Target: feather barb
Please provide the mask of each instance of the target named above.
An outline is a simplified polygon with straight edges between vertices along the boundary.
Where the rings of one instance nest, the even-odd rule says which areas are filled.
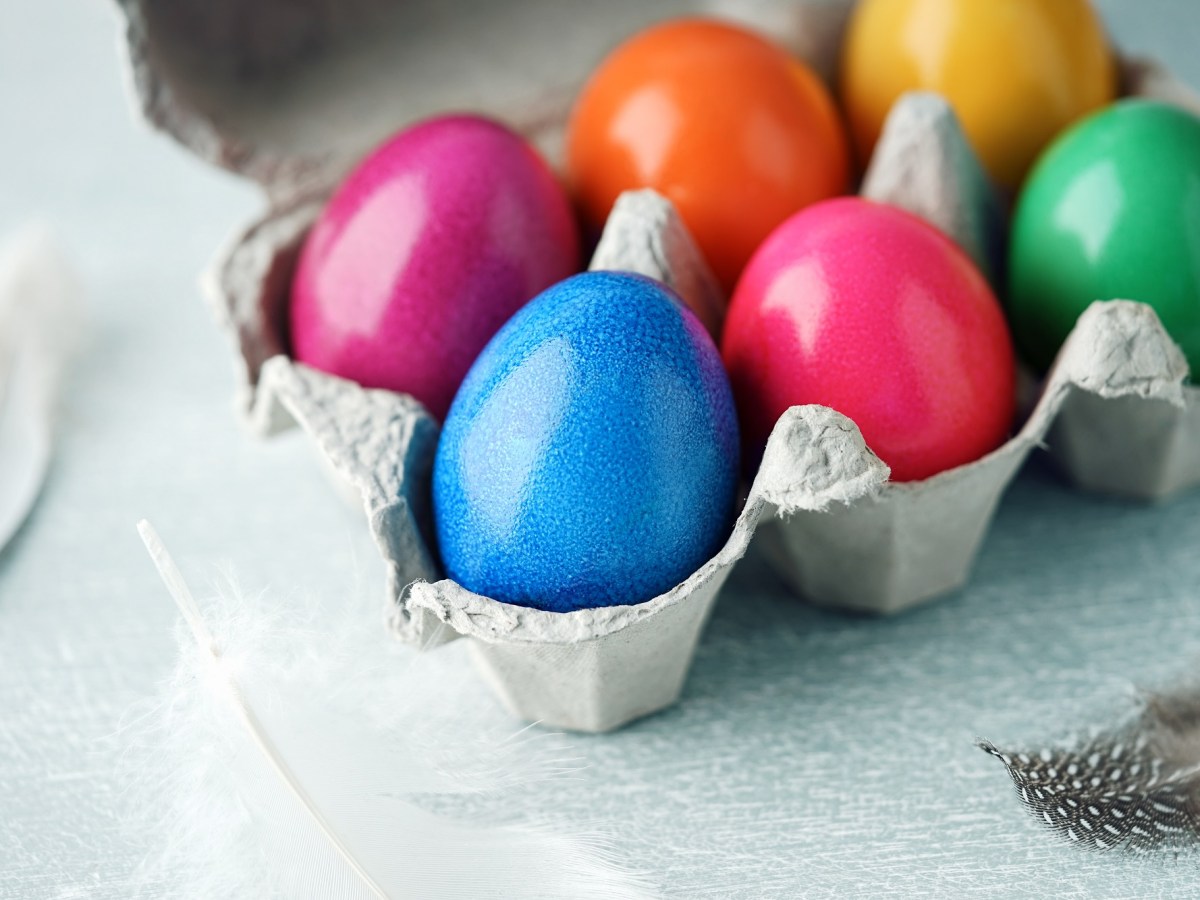
[[[271,768],[315,823],[324,836],[361,880],[366,888],[377,897],[386,899],[388,895],[359,862],[330,825],[289,768],[236,683],[220,666],[221,656],[220,650],[201,616],[198,606],[180,571],[153,527],[147,520],[141,520],[137,526],[139,534],[160,576],[208,660],[219,674],[235,712]]]

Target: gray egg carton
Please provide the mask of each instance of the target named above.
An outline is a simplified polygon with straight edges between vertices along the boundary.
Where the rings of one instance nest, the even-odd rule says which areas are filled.
[[[1019,432],[985,458],[920,482],[897,485],[850,420],[827,407],[796,407],[780,418],[730,537],[718,554],[677,587],[641,605],[552,613],[503,604],[442,579],[431,540],[430,475],[439,427],[413,398],[358,386],[291,361],[286,354],[286,303],[298,248],[331,188],[365,150],[405,122],[445,109],[484,108],[518,127],[556,160],[569,98],[607,48],[648,22],[705,7],[687,0],[617,0],[601,6],[533,0],[508,4],[308,0],[150,2],[122,0],[132,81],[146,118],[203,159],[252,178],[264,187],[265,213],[237,234],[205,281],[218,320],[237,348],[239,413],[253,432],[265,436],[298,424],[365,514],[389,574],[386,624],[399,639],[427,646],[467,637],[484,676],[515,715],[562,728],[603,732],[665,707],[677,698],[719,589],[755,537],[794,589],[815,603],[878,613],[899,612],[964,584],[1001,495],[1028,454],[1047,441],[1068,475],[1084,488],[1154,500],[1200,483],[1200,406],[1197,389],[1186,386],[1187,364],[1149,307],[1126,300],[1098,301],[1080,318]],[[1002,270],[1004,211],[947,105],[934,94],[910,94],[896,104],[862,185],[863,196],[904,207],[952,236],[990,276]],[[724,298],[672,205],[651,191],[623,194],[608,221],[591,268],[634,270],[669,283],[717,330]],[[712,0],[708,8],[765,29],[828,77],[851,0]],[[1126,63],[1126,91],[1200,109],[1194,95],[1158,65]]]

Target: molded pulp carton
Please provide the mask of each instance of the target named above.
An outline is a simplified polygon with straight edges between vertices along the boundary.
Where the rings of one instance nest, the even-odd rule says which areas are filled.
[[[568,103],[592,66],[619,40],[653,21],[689,12],[715,12],[766,30],[829,78],[852,0],[739,0],[584,3],[564,0],[384,2],[380,0],[122,0],[133,85],[146,118],[202,158],[257,181],[265,191],[266,211],[237,235],[207,280],[217,318],[233,339],[243,379],[237,405],[252,431],[265,436],[298,423],[363,506],[389,573],[388,626],[399,638],[430,645],[465,636],[487,680],[516,715],[563,728],[602,732],[669,705],[679,694],[702,629],[721,586],[756,534],[789,583],[813,602],[880,613],[896,612],[963,585],[1002,493],[1029,452],[1047,439],[1072,479],[1087,488],[1154,500],[1200,482],[1200,393],[1184,384],[1188,366],[1149,308],[1126,299],[1097,303],[1080,319],[1025,422],[1009,442],[985,458],[918,483],[895,484],[851,421],[826,407],[797,407],[781,417],[728,541],[716,556],[676,588],[642,605],[553,613],[511,606],[472,593],[440,576],[432,534],[428,484],[439,427],[414,399],[366,389],[288,359],[285,308],[298,249],[330,189],[366,150],[406,123],[444,110],[481,109],[517,127],[557,161]],[[909,94],[897,102],[861,186],[862,195],[906,208],[950,234],[993,279],[1002,269],[1006,214],[946,103],[934,94]],[[650,191],[626,193],[615,206],[592,261],[592,269],[627,269],[661,279],[718,319],[725,298],[670,203]],[[1126,90],[1200,108],[1191,92],[1154,63],[1125,63]]]

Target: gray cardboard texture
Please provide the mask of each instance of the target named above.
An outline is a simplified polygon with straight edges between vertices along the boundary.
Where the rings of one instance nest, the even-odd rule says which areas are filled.
[[[822,510],[880,484],[888,469],[864,447],[855,427],[834,411],[816,406],[793,408],[780,420],[771,437],[763,465],[727,543],[717,555],[676,588],[646,603],[558,614],[509,606],[471,593],[451,581],[413,584],[399,602],[411,612],[426,611],[473,639],[474,654],[502,700],[517,716],[575,730],[606,731],[671,704],[678,696],[712,605],[736,562],[744,555],[759,523],[770,519],[781,502],[796,510]],[[825,465],[804,465],[818,459]]]
[[[627,192],[618,197],[589,267],[591,271],[617,269],[660,279],[687,300],[690,308],[695,311],[715,341],[719,341],[726,301],[719,285],[671,203],[651,189]]]
[[[1084,313],[1060,354],[1037,406],[1020,431],[1008,443],[982,459],[914,484],[887,482],[850,505],[819,515],[780,508],[783,521],[775,523],[767,545],[781,571],[794,588],[816,603],[877,613],[894,613],[961,586],[967,579],[976,554],[1000,496],[1030,451],[1040,444],[1065,401],[1078,396],[1112,399],[1132,406],[1176,409],[1183,403],[1182,382],[1187,372],[1186,362],[1149,307],[1126,301],[1096,302]]]
[[[602,5],[575,0],[256,0],[194,0],[187,2],[117,0],[124,14],[131,80],[144,117],[202,159],[257,181],[275,203],[327,191],[362,155],[403,124],[450,110],[488,110],[532,137],[555,159],[557,126],[584,78],[610,48],[641,26],[697,10],[697,0],[606,0]]]
[[[285,409],[277,402],[269,385],[261,382],[263,367],[271,359],[287,361],[285,333],[291,281],[301,243],[323,205],[318,201],[310,201],[271,211],[236,235],[216,266],[204,279],[204,290],[219,324],[231,337],[238,351],[237,360],[239,385],[234,403],[242,420],[253,433],[266,438],[296,424]]]
[[[439,578],[429,535],[428,477],[438,426],[412,398],[360,388],[286,358],[286,306],[297,251],[330,186],[368,147],[403,123],[443,108],[487,108],[531,134],[554,158],[569,97],[605,49],[649,21],[702,6],[681,0],[656,8],[624,0],[588,17],[595,27],[560,28],[563,15],[580,16],[581,7],[541,0],[499,5],[473,0],[461,3],[308,2],[276,42],[283,0],[247,6],[229,0],[180,6],[123,0],[133,81],[147,118],[203,158],[261,182],[269,207],[224,253],[207,284],[219,321],[235,343],[244,382],[237,401],[244,420],[260,435],[300,423],[334,471],[360,496],[390,576],[388,627],[401,639],[429,644],[466,636],[486,677],[515,714],[569,729],[606,730],[667,705],[677,696],[717,592],[761,524],[763,542],[789,583],[816,603],[883,613],[901,610],[963,584],[1002,492],[1027,454],[1047,437],[1070,476],[1086,488],[1154,499],[1200,483],[1200,393],[1183,385],[1187,365],[1148,307],[1125,301],[1095,304],[1078,322],[1026,423],[1007,444],[983,459],[916,484],[894,484],[849,419],[822,407],[794,408],[779,421],[737,524],[721,553],[672,591],[641,605],[557,614],[503,605]],[[947,105],[934,95],[913,93],[896,104],[863,186],[865,196],[907,208],[947,232],[994,277],[1003,263],[1004,212]],[[721,291],[668,201],[644,190],[619,199],[593,261],[593,268],[624,268],[663,279],[686,297],[712,331],[719,327]],[[851,0],[712,0],[708,7],[769,31],[829,76]],[[1124,73],[1128,91],[1200,109],[1194,95],[1153,62],[1128,62]],[[446,60],[468,63],[449,80],[440,68]],[[512,47],[500,66],[485,47]]]
[[[1084,393],[1072,395],[1062,409],[1049,438],[1049,445],[1064,471],[1080,488],[1135,499],[1161,500],[1200,482],[1200,395],[1195,387],[1184,387],[1182,406],[1168,402],[1146,403],[1135,397],[1105,398],[1099,395]]]
[[[1047,442],[1055,460],[1073,482],[1087,490],[1140,500],[1163,500],[1178,492],[1200,485],[1200,387],[1184,385],[1178,402],[1141,403],[1137,398],[1078,393],[1068,398]],[[1124,59],[1122,77],[1128,94],[1172,103],[1200,116],[1200,96],[1155,61],[1144,59]]]
[[[758,476],[728,541],[717,555],[676,588],[643,604],[555,613],[509,605],[474,594],[449,580],[429,582],[437,568],[428,539],[430,474],[438,426],[413,399],[385,391],[370,391],[278,356],[264,366],[260,386],[310,434],[338,474],[359,490],[373,533],[388,567],[395,602],[388,609],[389,626],[401,639],[431,645],[462,635],[472,639],[475,658],[503,701],[520,717],[572,730],[605,731],[666,706],[678,696],[704,624],[725,579],[746,550],[760,521],[771,518],[777,510],[818,512],[865,496],[885,483],[888,469],[867,449],[855,426],[838,413],[821,407],[795,408],[782,418],[773,434]],[[608,247],[621,247],[642,272],[688,292],[712,287],[706,270],[685,275],[674,265],[701,260],[679,220],[662,197],[644,192],[627,197],[609,223]],[[610,266],[622,266],[620,254],[610,250],[601,261]]]
[[[938,93],[916,92],[902,96],[890,113],[859,192],[863,197],[902,208],[940,228],[966,251],[995,286],[1005,266],[1007,218],[999,196],[971,148],[949,104]]]
[[[430,482],[440,428],[419,403],[408,396],[380,390],[365,390],[354,384],[278,356],[264,367],[263,382],[275,399],[315,441],[320,453],[361,499],[373,535],[388,566],[389,592],[394,596],[411,581],[433,577],[437,571],[436,554],[431,551]],[[423,628],[407,623],[414,639],[425,638]]]

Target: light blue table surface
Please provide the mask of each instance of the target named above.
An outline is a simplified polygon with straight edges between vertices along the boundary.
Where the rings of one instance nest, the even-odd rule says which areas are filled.
[[[578,778],[542,786],[546,807],[611,829],[620,850],[669,896],[1040,895],[1091,897],[1200,896],[1200,868],[1195,861],[1134,862],[1059,847],[1026,818],[997,763],[973,747],[973,738],[1054,735],[1124,697],[1130,686],[1162,684],[1200,660],[1200,491],[1156,509],[1125,505],[1075,493],[1034,462],[1008,491],[968,589],[930,607],[885,622],[820,612],[788,596],[754,557],[736,572],[707,631],[680,705],[612,736],[571,739],[590,765]],[[174,662],[174,614],[134,532],[137,518],[152,518],[196,582],[228,561],[245,584],[337,594],[355,569],[373,573],[374,553],[360,518],[330,491],[301,435],[255,444],[233,420],[231,354],[199,298],[196,277],[233,228],[258,207],[255,192],[134,123],[118,66],[116,17],[105,2],[3,0],[0,30],[0,235],[38,215],[56,225],[86,284],[93,322],[91,342],[69,385],[59,453],[41,504],[19,538],[0,555],[0,897],[128,897],[129,874],[146,849],[120,827],[134,811],[115,771],[119,748],[110,737],[129,706],[151,694]],[[1100,4],[1126,48],[1154,51],[1193,83],[1200,83],[1200,9],[1193,0],[1109,0]],[[494,723],[505,715],[487,704],[480,716]],[[464,647],[441,651],[468,665]]]

